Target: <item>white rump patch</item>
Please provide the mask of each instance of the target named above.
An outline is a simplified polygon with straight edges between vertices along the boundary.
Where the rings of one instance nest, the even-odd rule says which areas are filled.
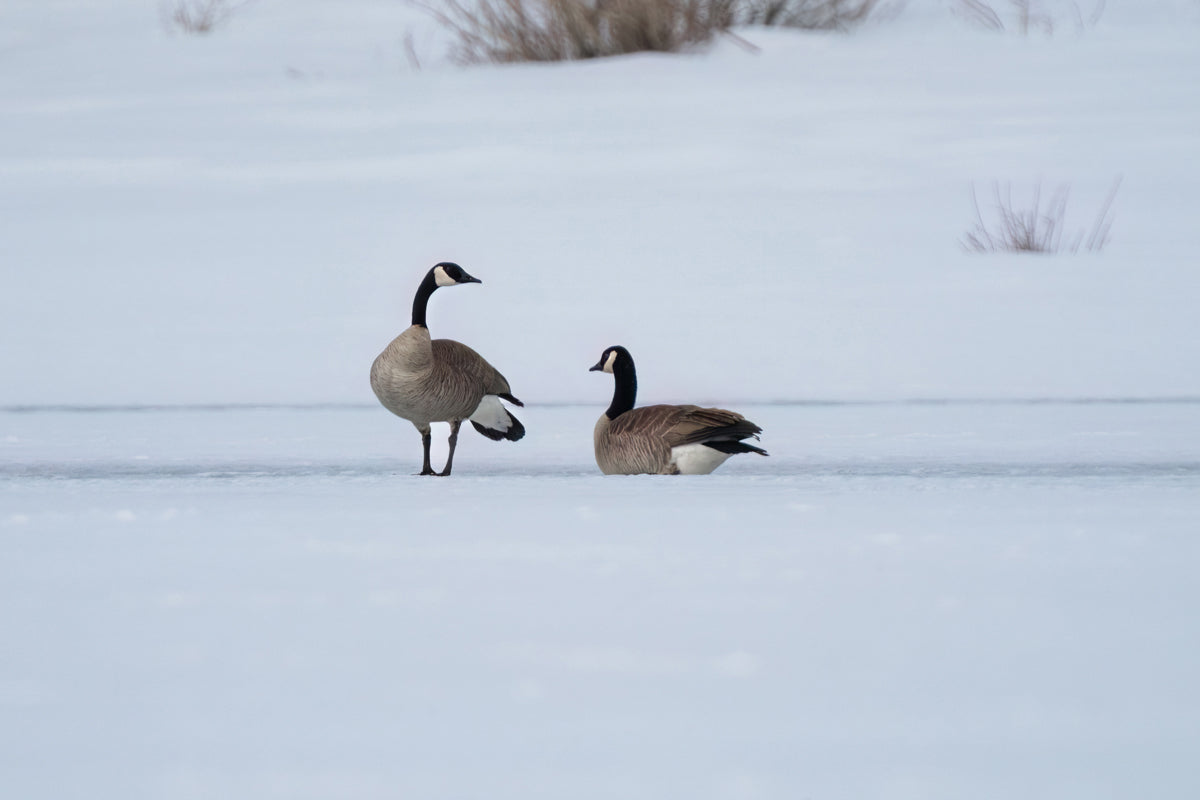
[[[609,373],[613,373],[613,366],[618,353],[616,350],[612,350],[604,361],[603,368],[603,372]]]
[[[469,419],[491,430],[507,432],[511,426],[512,417],[496,395],[485,395]]]
[[[731,455],[697,443],[673,447],[671,451],[671,459],[681,474],[709,474],[728,459]]]
[[[434,270],[435,283],[440,287],[444,287],[457,285],[455,281],[448,276],[443,266],[438,265]]]

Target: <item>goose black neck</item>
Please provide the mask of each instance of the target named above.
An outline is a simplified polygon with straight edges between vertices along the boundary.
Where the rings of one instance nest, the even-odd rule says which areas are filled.
[[[612,366],[615,386],[612,402],[606,412],[606,416],[611,420],[632,409],[635,404],[637,389],[636,371],[632,359],[627,356],[623,358],[617,358]]]
[[[412,325],[418,325],[422,327],[427,327],[426,318],[426,313],[428,301],[433,292],[438,288],[434,274],[430,271],[420,285],[414,298],[412,312]]]

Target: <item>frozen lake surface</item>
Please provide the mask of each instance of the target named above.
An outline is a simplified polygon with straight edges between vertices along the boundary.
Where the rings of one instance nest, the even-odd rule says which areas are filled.
[[[770,458],[738,457],[707,478],[601,477],[592,461],[590,435],[598,404],[519,409],[530,435],[515,445],[464,433],[453,478],[418,478],[420,441],[412,427],[371,406],[0,411],[0,717],[0,787],[6,797],[171,798],[665,798],[1186,798],[1200,793],[1193,757],[1200,742],[1200,643],[1195,620],[1200,521],[1200,404],[1194,402],[942,403],[731,405],[762,425]]]

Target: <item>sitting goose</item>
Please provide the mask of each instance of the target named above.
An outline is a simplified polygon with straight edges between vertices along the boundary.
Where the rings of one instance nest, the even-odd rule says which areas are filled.
[[[383,406],[393,413],[412,422],[421,434],[424,454],[421,475],[450,475],[460,424],[468,418],[477,431],[491,439],[517,441],[525,435],[525,427],[500,403],[501,399],[523,406],[512,394],[507,380],[483,358],[468,346],[449,339],[431,339],[426,323],[426,311],[429,298],[438,287],[480,282],[455,263],[442,261],[431,268],[418,288],[413,303],[412,324],[391,342],[375,360],[370,373],[371,386]],[[431,422],[450,422],[449,453],[443,472],[435,474],[430,464]]]
[[[589,371],[601,371],[614,374],[615,388],[612,403],[596,424],[594,431],[595,458],[604,474],[709,474],[733,454],[754,452],[766,457],[767,452],[742,440],[751,437],[757,439],[762,429],[738,414],[724,409],[704,408],[693,405],[656,405],[634,409],[637,385],[634,362],[625,347],[613,346],[605,350],[600,359]]]

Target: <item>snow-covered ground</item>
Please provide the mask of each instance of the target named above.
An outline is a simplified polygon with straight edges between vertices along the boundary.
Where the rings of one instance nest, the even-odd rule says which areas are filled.
[[[848,36],[749,30],[702,53],[562,65],[455,68],[442,59],[446,39],[427,18],[397,0],[254,0],[209,38],[168,34],[152,0],[4,0],[0,15],[0,798],[203,798],[640,798],[1170,800],[1200,797],[1200,638],[1196,633],[1200,516],[1200,4],[1191,0],[1111,1],[1096,26],[1025,37],[980,31],[937,0],[921,0]],[[429,306],[432,332],[471,343],[509,376],[529,435],[516,445],[464,433],[452,479],[420,479],[417,433],[373,403],[366,377],[372,358],[404,325],[420,275],[440,259],[458,260],[484,284],[439,292]],[[591,458],[591,426],[609,399],[612,380],[586,371],[612,343],[632,349],[644,402],[699,401],[734,408],[762,425],[769,458],[739,456],[707,478],[600,477]],[[1011,181],[1016,200],[1070,183],[1069,227],[1084,228],[1119,177],[1111,244],[1101,253],[1049,257],[969,255],[959,245],[974,220],[969,191]]]
[[[849,36],[746,30],[758,53],[728,41],[692,57],[644,55],[592,63],[461,69],[444,64],[433,24],[398,0],[257,0],[209,38],[166,34],[152,1],[8,0],[0,6],[0,235],[4,250],[0,305],[0,403],[370,402],[366,365],[407,322],[412,293],[423,272],[440,259],[456,260],[485,282],[433,300],[433,334],[468,341],[496,363],[526,402],[590,402],[594,385],[578,367],[610,344],[625,344],[664,393],[739,400],[1200,395],[1200,344],[1193,311],[1200,306],[1200,101],[1200,9],[1194,1],[1112,2],[1094,30],[1025,37],[981,32],[929,0]],[[1068,226],[1086,229],[1118,177],[1111,245],[1098,257],[984,257],[963,252],[959,242],[974,222],[971,183],[987,203],[993,182],[1011,183],[1018,204],[1038,186],[1071,185]],[[403,39],[410,28],[423,68],[408,66]]]
[[[0,787],[6,797],[87,798],[1000,798],[1187,798],[1196,796],[1200,653],[1195,622],[1200,551],[1200,405],[1192,404],[1028,404],[752,406],[741,409],[763,426],[770,458],[739,456],[711,477],[613,478],[598,475],[588,449],[594,407],[527,407],[528,438],[513,445],[464,435],[454,478],[415,478],[420,448],[415,432],[377,408],[5,413],[0,418],[3,451],[0,583]]]

